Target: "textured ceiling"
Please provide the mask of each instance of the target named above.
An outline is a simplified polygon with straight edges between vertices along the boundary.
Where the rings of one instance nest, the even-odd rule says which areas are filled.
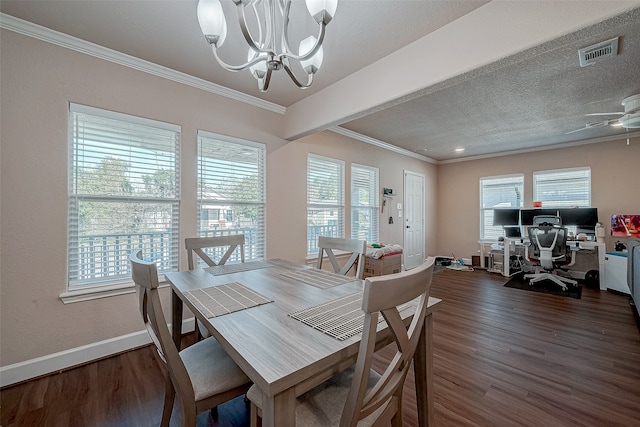
[[[620,15],[537,46],[526,48],[514,55],[469,71],[379,107],[354,120],[339,122],[343,129],[441,161],[498,153],[623,134],[626,130],[607,126],[566,134],[589,123],[618,117],[585,117],[586,113],[622,110],[621,100],[640,91],[640,2],[629,1],[637,7]],[[336,17],[327,28],[324,62],[312,87],[306,90],[298,90],[283,73],[275,73],[268,92],[260,94],[255,81],[248,72],[231,73],[222,69],[216,62],[198,27],[196,12],[197,1],[4,1],[0,2],[0,12],[229,88],[286,107],[322,90],[379,60],[485,6],[486,1],[340,0]],[[614,60],[583,68],[578,65],[578,49],[616,36],[620,37],[619,55]],[[222,55],[233,61],[234,47],[234,25],[230,25],[230,32]],[[303,3],[294,0],[294,13],[303,15]],[[233,15],[233,5],[228,1],[224,6],[228,17]],[[446,55],[425,57],[430,61],[442,60]],[[465,147],[463,155],[454,153],[455,147]],[[592,2],[576,2],[587,9]]]
[[[500,152],[532,148],[626,133],[625,129],[604,126],[567,134],[590,123],[602,122],[608,119],[618,119],[618,115],[587,117],[587,113],[624,111],[620,101],[629,96],[640,93],[640,10],[609,20],[473,71],[426,90],[423,96],[341,125],[345,128],[441,160],[455,158],[454,147],[465,147],[464,156],[476,156]],[[578,49],[620,36],[619,55],[612,60],[581,68],[577,55]]]

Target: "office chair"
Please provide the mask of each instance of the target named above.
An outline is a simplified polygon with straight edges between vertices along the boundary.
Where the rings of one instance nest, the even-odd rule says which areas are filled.
[[[528,232],[530,245],[526,247],[526,256],[528,260],[535,263],[539,263],[544,271],[533,274],[526,274],[524,279],[530,279],[530,285],[543,280],[549,280],[560,286],[563,290],[567,290],[567,284],[576,285],[576,281],[553,273],[561,264],[565,266],[568,262],[566,240],[567,242],[567,229],[563,227],[560,217],[543,215],[534,217],[533,226],[529,227]]]

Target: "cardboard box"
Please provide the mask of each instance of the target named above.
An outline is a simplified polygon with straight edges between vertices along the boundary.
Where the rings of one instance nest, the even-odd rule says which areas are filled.
[[[364,277],[368,277],[384,275],[401,272],[401,260],[402,254],[395,254],[393,255],[389,255],[376,259],[368,257],[365,257]]]

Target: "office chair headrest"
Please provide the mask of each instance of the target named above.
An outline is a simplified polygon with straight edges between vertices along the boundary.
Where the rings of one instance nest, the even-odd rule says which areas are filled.
[[[533,225],[536,226],[545,227],[562,226],[562,221],[559,216],[551,215],[542,215],[533,217]]]

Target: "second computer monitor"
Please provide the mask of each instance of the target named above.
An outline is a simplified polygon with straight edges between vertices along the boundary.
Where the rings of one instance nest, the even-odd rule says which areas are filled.
[[[563,225],[568,225],[583,226],[594,227],[598,221],[598,217],[597,208],[564,208],[558,210]]]
[[[546,215],[556,216],[558,210],[550,208],[540,208],[538,209],[524,209],[520,210],[520,217],[521,225],[526,226],[533,225],[533,220],[535,216]]]
[[[493,226],[513,226],[519,224],[519,209],[513,208],[497,208],[493,210]]]

